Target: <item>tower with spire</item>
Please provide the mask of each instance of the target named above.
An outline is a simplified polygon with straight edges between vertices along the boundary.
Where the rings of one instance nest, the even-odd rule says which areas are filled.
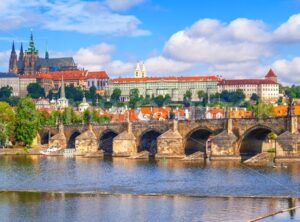
[[[277,83],[278,79],[277,81],[277,76],[271,68],[270,69],[267,74],[266,73],[265,79],[271,80],[276,83]]]
[[[19,51],[18,66],[18,74],[19,74],[23,75],[24,73],[24,64],[25,66],[24,61],[24,54],[23,47],[23,43],[21,43],[20,52]]]
[[[11,73],[13,73],[17,74],[18,72],[17,59],[17,55],[15,49],[15,45],[13,41],[11,53],[9,61],[9,70],[7,70]]]
[[[25,50],[24,63],[24,73],[27,74],[35,74],[36,69],[36,65],[38,58],[38,50],[36,50],[33,38],[33,34],[31,30],[29,45],[29,46],[27,50]]]
[[[57,109],[61,110],[67,107],[68,107],[68,100],[65,96],[65,87],[63,75],[62,74],[61,85],[60,97],[57,101]]]
[[[140,78],[147,77],[147,75],[146,68],[144,63],[142,63],[142,68],[139,62],[136,64],[136,66],[134,72],[134,77],[136,78]]]

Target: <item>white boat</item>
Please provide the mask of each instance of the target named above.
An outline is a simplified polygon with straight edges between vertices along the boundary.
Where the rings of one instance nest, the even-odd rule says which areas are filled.
[[[54,153],[60,150],[61,150],[61,148],[57,146],[54,145],[54,146],[49,147],[48,149],[44,151],[45,150],[40,151],[41,154],[46,155],[51,155],[49,154]]]

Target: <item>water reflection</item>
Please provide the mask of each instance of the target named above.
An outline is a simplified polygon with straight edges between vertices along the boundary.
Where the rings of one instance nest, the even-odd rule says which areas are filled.
[[[296,204],[300,204],[298,199],[254,198],[191,198],[179,196],[168,197],[164,196],[160,197],[139,196],[131,195],[90,195],[68,194],[38,193],[12,192],[0,194],[0,209],[1,221],[26,221],[71,221],[75,222],[80,221],[133,221],[172,221],[245,221],[289,207]],[[299,215],[294,212],[290,214],[283,214],[270,218],[265,221],[295,221],[300,219]]]
[[[261,196],[300,196],[300,165],[296,163],[287,164],[287,168],[259,167],[251,167],[245,166],[237,161],[187,162],[178,160],[165,159],[153,160],[131,160],[122,158],[106,159],[98,159],[78,157],[74,158],[53,157],[19,156],[2,156],[0,159],[0,189],[22,189],[45,190],[80,191],[101,191],[123,193],[155,193],[188,194],[203,196],[229,196],[246,196],[250,195]]]

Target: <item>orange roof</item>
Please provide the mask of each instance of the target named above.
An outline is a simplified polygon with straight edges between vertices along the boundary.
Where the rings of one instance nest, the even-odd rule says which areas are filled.
[[[62,75],[65,80],[85,80],[91,78],[98,78],[102,79],[104,78],[108,78],[108,76],[106,72],[104,71],[94,71],[90,72],[86,70],[70,70],[66,71],[61,71],[44,73],[40,73],[33,75],[21,75],[20,78],[28,78],[47,79],[60,80],[62,77]]]
[[[272,71],[274,70],[270,69],[265,77],[277,77],[277,75]]]
[[[111,81],[116,83],[121,82],[140,82],[157,81],[210,81],[208,80],[217,81],[221,80],[216,76],[183,76],[177,77],[179,76],[176,76],[172,77],[150,77],[136,78],[132,77],[126,78],[120,78],[112,79]]]

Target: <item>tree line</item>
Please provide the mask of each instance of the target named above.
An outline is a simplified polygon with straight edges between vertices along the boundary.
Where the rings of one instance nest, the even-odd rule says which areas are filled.
[[[42,112],[38,112],[33,101],[31,97],[27,96],[20,99],[15,107],[10,106],[8,102],[0,101],[0,146],[4,146],[8,144],[9,141],[13,141],[14,143],[19,144],[23,146],[30,146],[37,135],[38,131],[41,127],[46,125],[51,126],[55,126],[59,122],[63,122],[64,124],[89,123],[89,122],[106,123],[110,122],[110,118],[105,116],[101,116],[97,110],[87,110],[83,113],[77,113],[70,107],[66,108],[62,111]]]

